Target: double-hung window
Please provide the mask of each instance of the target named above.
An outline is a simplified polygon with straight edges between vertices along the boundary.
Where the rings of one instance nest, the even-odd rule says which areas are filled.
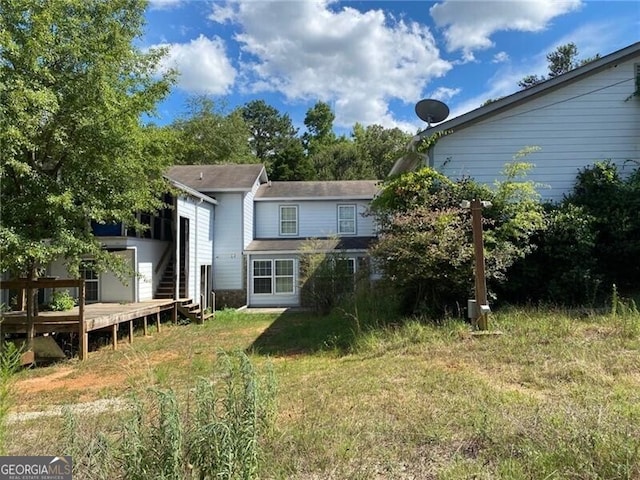
[[[274,260],[253,260],[253,294],[293,294],[295,290],[295,284],[294,259],[278,259]]]
[[[271,260],[254,260],[253,265],[253,292],[257,294],[272,294],[272,264]]]
[[[99,302],[99,276],[95,269],[95,261],[84,261],[81,267],[81,271],[82,277],[85,281],[85,302]]]
[[[286,293],[294,293],[294,261],[291,259],[281,259],[279,260],[274,260],[275,266],[275,278],[274,276],[275,290],[275,294]]]
[[[344,235],[352,234],[350,235],[356,234],[356,205],[338,205],[338,234],[346,234]]]
[[[280,235],[294,235],[294,236],[298,234],[298,206],[294,205],[280,205],[280,227],[279,231]]]

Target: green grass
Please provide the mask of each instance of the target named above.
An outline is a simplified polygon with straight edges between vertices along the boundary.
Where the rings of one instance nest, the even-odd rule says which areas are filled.
[[[263,478],[306,478],[565,479],[640,479],[640,315],[631,309],[607,315],[577,314],[551,310],[508,309],[491,316],[490,327],[503,333],[499,336],[475,337],[464,322],[450,321],[438,326],[417,319],[391,324],[351,311],[320,317],[307,313],[256,315],[225,311],[205,325],[168,326],[151,338],[139,338],[115,352],[108,349],[90,355],[87,361],[19,373],[18,383],[72,366],[72,377],[121,375],[126,381],[94,392],[95,398],[141,394],[151,388],[173,388],[187,396],[222,351],[244,350],[258,370],[270,364],[277,382],[276,412],[272,428],[260,437],[259,475]],[[24,429],[11,429],[7,453],[48,453],[59,419],[25,423]],[[78,398],[68,387],[39,394],[17,392],[17,403],[34,410],[45,401],[55,404]],[[113,428],[113,421],[98,429],[99,417],[78,419],[90,437]],[[47,439],[48,446],[39,443],[40,437]]]

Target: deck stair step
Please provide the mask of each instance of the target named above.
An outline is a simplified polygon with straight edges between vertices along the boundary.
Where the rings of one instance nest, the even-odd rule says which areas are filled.
[[[182,302],[177,304],[177,307],[180,314],[194,322],[200,323],[204,323],[205,320],[214,316],[214,313],[212,312],[207,313],[202,311],[199,304],[193,303],[191,299]]]

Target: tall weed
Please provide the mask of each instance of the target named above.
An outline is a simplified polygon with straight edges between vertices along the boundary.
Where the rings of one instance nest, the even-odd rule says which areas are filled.
[[[5,454],[6,424],[7,417],[11,402],[11,391],[14,375],[20,365],[21,361],[22,350],[15,346],[14,342],[6,342],[3,346],[0,356],[0,454]]]

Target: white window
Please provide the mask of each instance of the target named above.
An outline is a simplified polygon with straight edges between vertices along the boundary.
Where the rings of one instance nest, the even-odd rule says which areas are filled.
[[[294,261],[291,259],[286,259],[282,260],[275,260],[275,293],[294,293]]]
[[[356,234],[356,205],[338,205],[338,234]]]
[[[255,260],[253,263],[253,292],[256,294],[272,294],[272,267],[271,260]]]
[[[274,260],[253,260],[253,294],[293,294],[295,290],[295,282],[294,259],[278,259]]]
[[[280,207],[280,235],[298,235],[298,207],[295,205],[285,205]]]
[[[84,261],[81,267],[82,278],[85,280],[85,302],[99,302],[99,275],[95,270],[95,266],[93,261]]]

